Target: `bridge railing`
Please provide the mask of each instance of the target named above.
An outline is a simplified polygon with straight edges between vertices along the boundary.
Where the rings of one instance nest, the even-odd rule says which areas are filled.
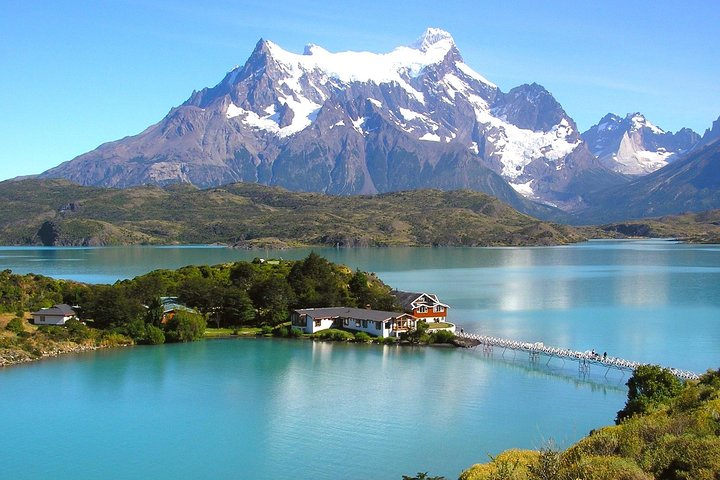
[[[638,367],[645,364],[616,357],[601,355],[591,351],[577,351],[565,348],[547,346],[542,342],[525,342],[514,340],[465,332],[461,329],[460,333],[456,333],[457,336],[478,341],[480,344],[493,347],[497,347],[519,351],[524,351],[534,354],[540,354],[552,357],[565,358],[581,362],[585,364],[595,364],[623,370],[629,370],[633,371]],[[694,380],[700,377],[694,372],[672,368],[667,368],[671,373],[680,379],[685,380]]]

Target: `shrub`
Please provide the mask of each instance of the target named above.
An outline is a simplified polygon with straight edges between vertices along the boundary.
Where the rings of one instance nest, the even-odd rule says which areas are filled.
[[[289,336],[289,332],[288,328],[283,326],[278,328],[274,330],[273,334],[276,336],[285,338]]]
[[[627,383],[628,389],[628,397],[625,407],[617,413],[616,424],[635,414],[645,414],[663,405],[669,405],[670,400],[678,395],[682,389],[682,382],[667,369],[654,365],[641,365],[635,371]]]
[[[578,462],[563,468],[560,473],[560,478],[569,478],[571,479],[580,478],[584,480],[652,480],[652,476],[646,473],[636,464],[632,460],[624,458],[612,456],[589,456],[583,458]]]
[[[153,325],[147,325],[146,330],[146,334],[144,342],[151,345],[157,345],[165,343],[165,335],[161,329]]]
[[[178,311],[166,325],[165,333],[166,339],[172,342],[189,342],[200,338],[203,336],[206,326],[206,322],[203,316],[198,314],[182,311]]]
[[[133,344],[133,340],[129,337],[120,333],[112,331],[105,331],[102,335],[99,340],[100,345],[104,346],[113,347],[131,345]]]
[[[17,317],[10,320],[6,326],[6,330],[10,331],[16,334],[19,334],[24,331],[24,323],[22,318]]]
[[[461,480],[526,480],[537,478],[531,476],[529,468],[537,464],[539,455],[538,451],[512,449],[503,452],[495,457],[491,457],[491,462],[484,464],[477,464],[462,473],[459,478]]]
[[[47,337],[52,340],[57,341],[65,341],[69,339],[69,334],[68,330],[62,327],[54,325],[42,325],[37,329]]]
[[[439,330],[432,333],[431,336],[431,343],[450,343],[456,336],[449,330]]]
[[[294,338],[298,338],[302,336],[302,330],[301,330],[297,328],[291,328],[289,332],[289,336]]]
[[[89,327],[87,327],[84,323],[80,321],[75,319],[70,319],[65,324],[65,328],[67,331],[69,339],[76,343],[80,343],[86,341],[92,337],[92,333]]]
[[[342,330],[334,329],[326,329],[313,334],[313,338],[322,340],[341,341],[351,341],[355,338],[353,334]]]
[[[142,318],[138,317],[125,325],[124,330],[125,334],[126,334],[135,340],[139,342],[143,341],[146,338],[147,332],[145,321]]]
[[[263,335],[267,335],[272,334],[273,330],[273,329],[271,326],[267,325],[263,325],[261,328],[261,334]]]
[[[365,332],[359,331],[361,332],[356,332],[354,335],[354,341],[360,343],[367,343],[371,341],[372,337],[368,334]]]

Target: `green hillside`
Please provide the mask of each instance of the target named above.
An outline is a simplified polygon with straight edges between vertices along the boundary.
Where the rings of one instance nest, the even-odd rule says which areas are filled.
[[[588,236],[599,237],[609,236],[616,237],[676,238],[680,240],[695,243],[710,243],[715,244],[720,243],[720,210],[711,210],[706,212],[696,213],[690,213],[638,220],[619,223],[606,224],[599,227],[580,227]]]
[[[374,196],[333,196],[315,193],[301,193],[253,184],[235,184],[202,190],[186,185],[176,185],[164,188],[148,186],[125,189],[109,189],[79,186],[62,180],[31,180],[0,182],[0,245],[62,245],[195,244],[218,243],[245,247],[317,245],[348,246],[475,246],[564,244],[584,240],[584,236],[571,227],[543,222],[520,213],[491,196],[477,192],[424,190],[393,193]]]

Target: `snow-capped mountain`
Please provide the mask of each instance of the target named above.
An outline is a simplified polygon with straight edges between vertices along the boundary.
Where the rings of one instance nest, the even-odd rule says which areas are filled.
[[[582,138],[586,141],[590,150],[605,166],[614,171],[630,175],[644,175],[662,168],[679,155],[686,153],[700,140],[700,136],[690,129],[684,128],[676,133],[667,132],[648,121],[641,113],[628,114],[624,119],[610,112],[587,131],[582,134]]]
[[[308,45],[302,55],[289,52],[269,41],[261,40],[245,64],[231,70],[218,85],[193,93],[185,103],[171,110],[165,118],[138,135],[111,142],[48,171],[42,177],[64,177],[81,184],[124,187],[138,184],[187,182],[204,187],[240,181],[277,185],[291,189],[339,194],[372,193],[419,188],[469,188],[494,194],[516,206],[521,202],[516,191],[526,197],[572,208],[582,201],[578,195],[566,193],[575,180],[608,173],[586,147],[575,124],[549,92],[537,84],[523,85],[505,93],[465,63],[451,35],[443,30],[430,28],[412,45],[399,47],[389,53],[349,52],[332,53],[316,45]]]

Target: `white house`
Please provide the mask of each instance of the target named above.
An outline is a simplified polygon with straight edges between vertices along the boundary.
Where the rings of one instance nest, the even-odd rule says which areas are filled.
[[[67,321],[77,317],[74,311],[68,304],[57,304],[50,308],[44,308],[30,314],[33,316],[33,323],[37,325],[64,325]]]
[[[374,336],[383,337],[397,337],[401,333],[416,328],[416,319],[411,315],[403,313],[344,307],[330,307],[328,308],[315,308],[294,310],[291,315],[292,326],[301,329],[306,333],[313,333],[334,327],[355,331],[362,331]]]

